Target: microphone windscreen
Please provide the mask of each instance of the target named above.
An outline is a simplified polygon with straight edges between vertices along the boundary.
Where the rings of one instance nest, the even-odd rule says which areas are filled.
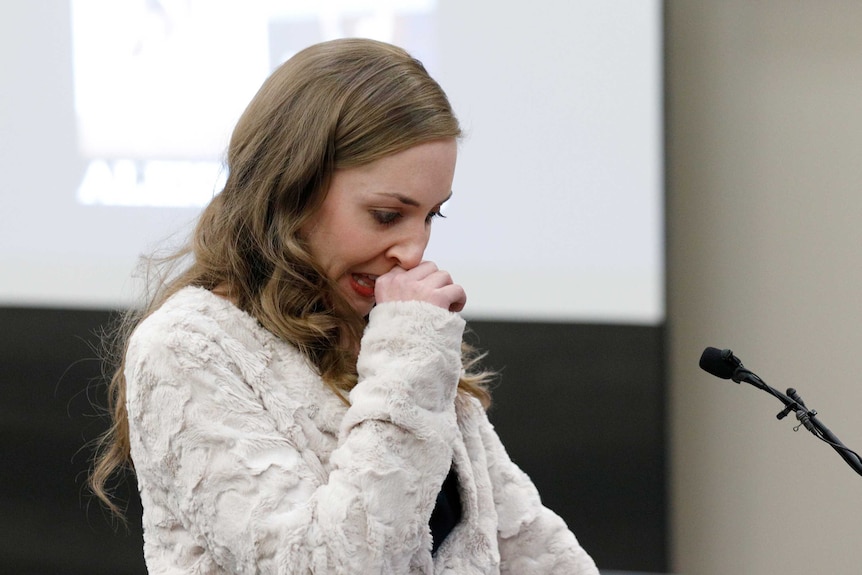
[[[724,379],[731,379],[734,373],[736,367],[730,362],[726,361],[724,351],[713,347],[707,347],[702,354],[699,364],[702,369],[715,376]]]

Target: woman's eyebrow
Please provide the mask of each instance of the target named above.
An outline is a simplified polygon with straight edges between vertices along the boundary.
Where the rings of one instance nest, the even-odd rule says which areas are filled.
[[[417,207],[421,206],[419,202],[412,198],[398,193],[383,193],[379,194],[396,199],[402,203],[410,206]],[[447,196],[440,204],[442,204],[449,200],[452,196],[452,192],[451,190]]]

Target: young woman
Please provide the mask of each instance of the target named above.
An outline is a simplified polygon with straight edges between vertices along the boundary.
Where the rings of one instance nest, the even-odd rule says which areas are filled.
[[[239,121],[229,145],[227,185],[204,210],[189,248],[173,258],[188,267],[162,284],[150,304],[130,325],[123,361],[111,384],[114,422],[90,480],[95,492],[111,506],[104,484],[117,468],[132,462],[143,502],[145,558],[151,573],[519,573],[597,574],[596,566],[561,519],[542,505],[532,482],[510,460],[486,416],[485,374],[476,372],[463,343],[465,291],[433,263],[422,259],[433,221],[451,192],[460,128],[444,93],[419,63],[398,47],[354,38],[317,44],[292,57],[266,81]]]

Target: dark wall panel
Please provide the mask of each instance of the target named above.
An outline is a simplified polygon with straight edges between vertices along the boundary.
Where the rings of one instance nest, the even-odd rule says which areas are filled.
[[[471,343],[489,352],[485,363],[500,372],[490,416],[510,455],[535,481],[545,504],[563,517],[602,568],[640,571],[663,572],[667,569],[667,526],[666,522],[663,359],[663,329],[655,327],[602,325],[473,322]]]
[[[514,460],[535,480],[546,504],[562,515],[603,568],[660,572],[666,569],[666,525],[663,364],[663,329],[652,327],[475,321],[468,339],[489,353],[485,364],[500,372],[490,416]],[[101,367],[97,359],[98,333],[114,316],[106,311],[0,308],[0,559],[0,572],[111,575],[144,573],[139,507],[133,477],[119,483],[117,493],[128,502],[128,527],[116,526],[87,494],[84,484],[91,451],[87,444],[101,432],[107,420],[94,405],[104,405]]]
[[[66,575],[120,575],[146,572],[143,564],[140,519],[140,504],[134,487],[121,482],[116,493],[129,501],[129,530],[113,524],[88,496],[85,487],[90,451],[87,446],[104,428],[106,420],[92,404],[105,405],[98,379],[102,371],[94,349],[98,342],[96,331],[111,318],[109,312],[19,309],[0,309],[0,486],[0,572],[26,574],[62,573]]]

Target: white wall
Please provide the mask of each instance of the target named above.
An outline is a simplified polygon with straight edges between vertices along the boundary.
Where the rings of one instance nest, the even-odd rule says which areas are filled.
[[[794,386],[827,426],[850,447],[862,451],[862,211],[862,4],[852,0],[667,1],[668,161],[668,304],[671,432],[672,568],[682,575],[859,574],[862,570],[862,480],[833,450],[803,430],[794,434],[792,421],[774,419],[782,404],[753,387],[716,379],[699,370],[697,363],[704,346],[729,347],[753,370],[780,391]]]
[[[140,285],[129,279],[139,255],[161,248],[164,238],[186,229],[219,184],[217,152],[248,100],[279,58],[315,41],[361,33],[400,43],[423,59],[449,95],[467,133],[462,145],[447,219],[436,224],[428,254],[463,284],[471,299],[464,313],[473,318],[660,324],[664,318],[660,48],[660,0],[539,0],[526,9],[514,2],[444,0],[234,1],[193,0],[161,3],[78,0],[35,0],[0,3],[0,195],[0,305],[115,307],[135,302]],[[197,94],[219,92],[194,106]],[[224,42],[226,21],[232,42]]]

